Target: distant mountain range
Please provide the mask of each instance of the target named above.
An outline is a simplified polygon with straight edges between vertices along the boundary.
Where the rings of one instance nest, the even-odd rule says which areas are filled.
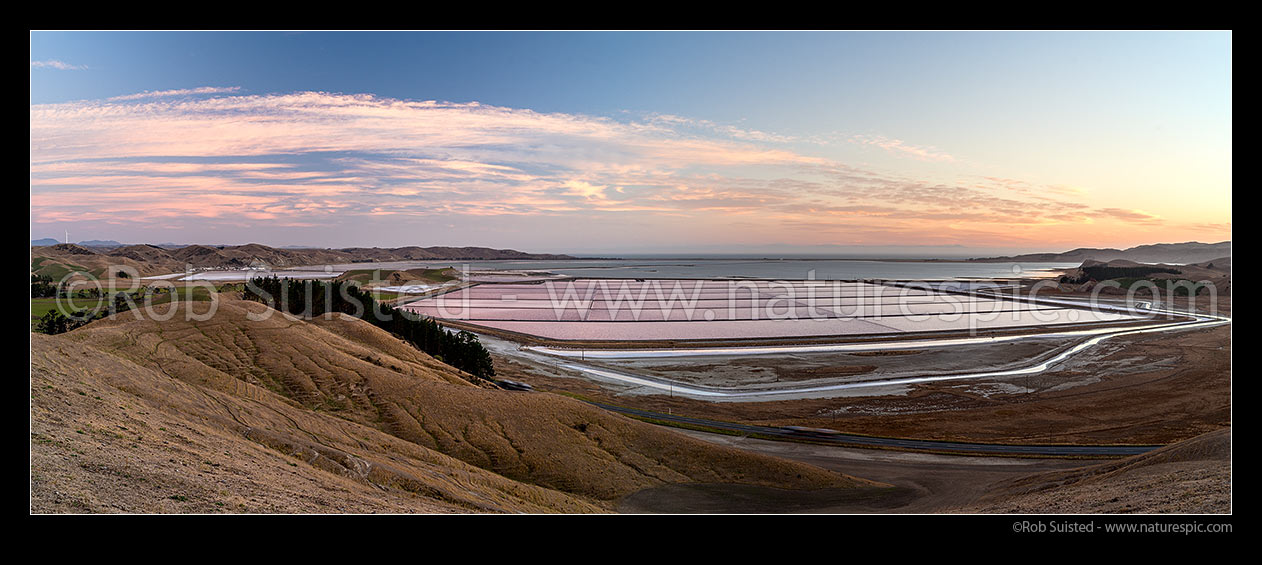
[[[120,247],[125,245],[121,243],[113,240],[87,240],[76,243],[78,245],[88,247]],[[62,241],[52,238],[44,238],[31,241],[31,247],[42,246],[50,246],[63,243]]]
[[[1107,262],[1121,259],[1141,263],[1181,265],[1206,262],[1231,256],[1231,240],[1217,243],[1184,242],[1184,243],[1143,245],[1122,250],[1110,248],[1080,248],[1060,253],[1038,253],[1001,257],[975,258],[969,261],[984,262],[1081,262],[1089,260]]]

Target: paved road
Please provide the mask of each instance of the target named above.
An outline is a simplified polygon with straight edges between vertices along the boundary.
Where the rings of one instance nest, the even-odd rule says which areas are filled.
[[[860,446],[894,448],[925,451],[972,454],[1046,456],[1127,456],[1141,454],[1163,446],[1156,445],[1142,446],[1102,446],[986,444],[874,437],[846,434],[826,435],[804,435],[800,432],[784,428],[742,424],[675,415],[624,407],[589,401],[594,406],[631,416],[671,422],[786,439],[795,439],[841,446]]]

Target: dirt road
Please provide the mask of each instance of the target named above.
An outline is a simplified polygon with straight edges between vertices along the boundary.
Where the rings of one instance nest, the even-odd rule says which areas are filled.
[[[676,429],[681,434],[723,445],[812,464],[823,468],[893,485],[893,489],[860,492],[838,489],[803,491],[733,485],[672,485],[639,491],[623,499],[617,509],[625,513],[926,513],[947,512],[975,501],[997,482],[1044,471],[1068,469],[1098,464],[1097,460],[1035,459],[954,456],[843,448],[761,440]]]

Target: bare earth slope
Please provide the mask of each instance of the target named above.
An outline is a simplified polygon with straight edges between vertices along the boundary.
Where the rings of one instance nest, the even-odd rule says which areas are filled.
[[[1002,483],[993,492],[962,511],[988,513],[1231,513],[1231,429],[1212,432],[1141,455],[1103,464],[1073,470],[1041,473]]]
[[[597,409],[579,401],[546,393],[525,393],[483,389],[468,383],[460,374],[367,323],[347,317],[307,322],[274,314],[266,321],[250,322],[245,315],[271,311],[256,303],[224,298],[210,321],[185,321],[186,308],[205,309],[210,303],[183,303],[170,321],[138,320],[127,312],[57,337],[34,336],[33,351],[42,351],[32,370],[65,387],[119,388],[195,422],[209,422],[196,435],[223,434],[285,453],[326,448],[379,464],[412,469],[412,457],[437,465],[451,464],[488,484],[483,490],[528,489],[498,506],[477,507],[454,495],[462,509],[584,512],[612,506],[612,501],[631,492],[671,482],[741,483],[792,488],[872,487],[872,483],[805,465],[713,445]],[[79,424],[45,421],[42,434],[55,434],[61,442]],[[89,358],[120,364],[108,372],[78,365]],[[428,476],[444,472],[433,469],[406,473],[424,485]],[[77,398],[64,391],[46,401],[52,406]],[[114,426],[129,424],[108,419],[99,426],[128,438]],[[133,377],[121,366],[147,368]],[[144,377],[148,382],[110,381]],[[192,453],[223,453],[198,447]],[[469,497],[489,496],[476,489]]]

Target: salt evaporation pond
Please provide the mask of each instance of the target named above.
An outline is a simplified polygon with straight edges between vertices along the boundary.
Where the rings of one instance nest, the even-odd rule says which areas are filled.
[[[630,280],[589,279],[531,284],[484,284],[409,303],[405,308],[430,317],[557,340],[741,339],[892,334],[919,332],[968,331],[1141,320],[1141,316],[1044,303],[944,292],[932,287],[911,288],[859,282],[773,281]]]

